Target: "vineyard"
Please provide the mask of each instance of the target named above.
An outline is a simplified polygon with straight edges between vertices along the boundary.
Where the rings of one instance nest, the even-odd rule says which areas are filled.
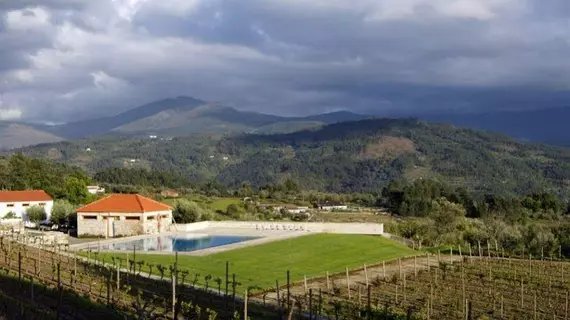
[[[236,297],[235,291],[223,296],[184,284],[185,271],[171,272],[181,276],[174,282],[170,279],[157,279],[146,277],[137,272],[135,263],[131,268],[125,268],[126,261],[114,261],[114,265],[91,262],[67,252],[55,249],[49,250],[39,247],[23,245],[4,237],[0,240],[0,268],[3,272],[0,280],[2,284],[1,296],[7,296],[16,303],[9,304],[5,302],[4,313],[15,314],[27,319],[91,319],[95,318],[116,319],[172,319],[172,317],[194,319],[242,319],[244,312],[244,306]],[[250,303],[248,307],[249,317],[257,319],[275,319],[276,312],[274,307],[265,307]],[[172,265],[169,270],[175,270]]]
[[[1,237],[0,242],[1,299],[0,312],[26,319],[179,319],[249,319],[568,319],[570,276],[565,274],[570,267],[569,263],[544,257],[537,259],[529,256],[512,258],[493,252],[475,255],[431,254],[370,265],[340,273],[294,282],[276,283],[272,290],[250,286],[243,292],[235,292],[239,284],[239,275],[227,273],[225,279],[214,279],[180,268],[175,264],[168,266],[157,266],[155,276],[141,271],[143,261],[115,258],[106,262],[98,260],[98,254],[87,258],[56,248],[43,248],[39,245],[24,245],[9,237]]]
[[[345,274],[309,279],[286,288],[264,291],[255,297],[261,300],[272,300],[286,307],[288,295],[305,294],[305,306],[314,306],[325,300],[331,306],[322,312],[333,319],[351,319],[350,315],[345,315],[345,308],[349,305],[356,309],[364,310],[364,317],[382,314],[404,319],[568,319],[570,276],[565,274],[570,268],[570,263],[544,258],[534,259],[528,256],[524,259],[507,258],[489,253],[487,256],[433,255],[398,261],[394,263],[365,266],[358,270],[347,270]]]

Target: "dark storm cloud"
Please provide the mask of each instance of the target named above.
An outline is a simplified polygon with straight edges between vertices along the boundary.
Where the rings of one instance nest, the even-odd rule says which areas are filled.
[[[208,100],[224,102],[242,109],[284,114],[303,114],[343,109],[384,114],[423,112],[440,109],[467,111],[550,107],[565,104],[569,97],[570,83],[570,4],[563,0],[544,1],[534,0],[353,0],[280,1],[276,0],[115,0],[87,1],[71,0],[7,0],[0,6],[3,27],[0,31],[0,75],[3,79],[4,103],[0,108],[21,110],[24,118],[46,119],[53,121],[115,113],[152,100],[185,94]]]

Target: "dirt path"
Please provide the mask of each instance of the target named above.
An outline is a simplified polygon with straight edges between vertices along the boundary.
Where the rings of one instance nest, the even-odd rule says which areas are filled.
[[[385,277],[389,278],[400,273],[400,267],[403,274],[413,274],[422,270],[427,270],[428,266],[438,266],[439,264],[437,255],[433,255],[428,257],[424,256],[415,258],[413,257],[401,260],[401,263],[397,260],[388,261],[383,264],[381,263],[366,267],[366,273],[364,267],[354,270],[349,270],[349,278],[351,290],[355,294],[357,294],[359,285],[364,291],[366,287],[366,277],[371,285],[375,279]],[[346,272],[329,275],[329,283],[328,288],[332,291],[332,286],[346,290],[347,286],[347,281]],[[323,292],[327,292],[327,283],[326,276],[318,278],[307,279],[307,289],[313,289],[313,292],[317,292],[320,288]],[[300,281],[291,285],[290,291],[292,295],[303,295],[305,291],[304,281]],[[458,256],[440,255],[441,262],[452,263],[458,262],[462,259]],[[268,303],[277,303],[277,295],[275,290],[265,294],[265,301]],[[282,299],[286,296],[287,292],[286,286],[280,286],[280,294]],[[259,294],[251,299],[263,301],[263,294]]]

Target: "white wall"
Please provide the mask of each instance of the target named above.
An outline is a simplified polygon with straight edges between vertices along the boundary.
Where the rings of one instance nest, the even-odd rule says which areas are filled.
[[[196,223],[172,225],[172,231],[183,231],[187,232],[200,230],[208,228],[248,228],[253,229],[260,228],[271,229],[271,225],[275,228],[277,225],[282,230],[284,225],[289,230],[289,226],[293,226],[293,229],[303,227],[303,231],[326,233],[353,234],[384,234],[383,224],[367,223],[324,223],[302,222],[281,222],[259,221],[205,221]]]
[[[53,201],[28,201],[26,202],[0,202],[0,218],[4,217],[8,212],[14,212],[18,217],[25,218],[27,209],[35,205],[39,205],[41,203],[45,203],[44,207],[47,215],[47,219],[49,220],[53,206]],[[13,204],[13,207],[8,207],[9,204]],[[29,204],[29,206],[25,207],[22,205]]]

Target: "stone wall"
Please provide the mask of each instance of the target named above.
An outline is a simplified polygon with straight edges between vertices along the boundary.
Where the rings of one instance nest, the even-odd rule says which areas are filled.
[[[270,230],[274,229],[281,230],[300,230],[309,232],[328,233],[351,234],[384,234],[383,224],[369,223],[324,223],[302,222],[279,222],[257,221],[206,221],[197,223],[172,225],[171,231],[183,231],[187,232],[200,230],[208,228],[244,228]]]
[[[108,231],[110,237],[123,236],[129,236],[145,234],[154,234],[167,231],[172,223],[172,215],[171,211],[163,211],[161,212],[148,212],[143,214],[139,213],[78,213],[78,235],[81,236],[89,235],[94,236],[101,236],[106,237]],[[160,229],[157,215],[161,215],[160,224]],[[85,217],[93,217],[94,215],[97,219],[85,219]],[[130,218],[139,218],[139,220],[128,219]],[[108,222],[109,217],[113,222]]]

